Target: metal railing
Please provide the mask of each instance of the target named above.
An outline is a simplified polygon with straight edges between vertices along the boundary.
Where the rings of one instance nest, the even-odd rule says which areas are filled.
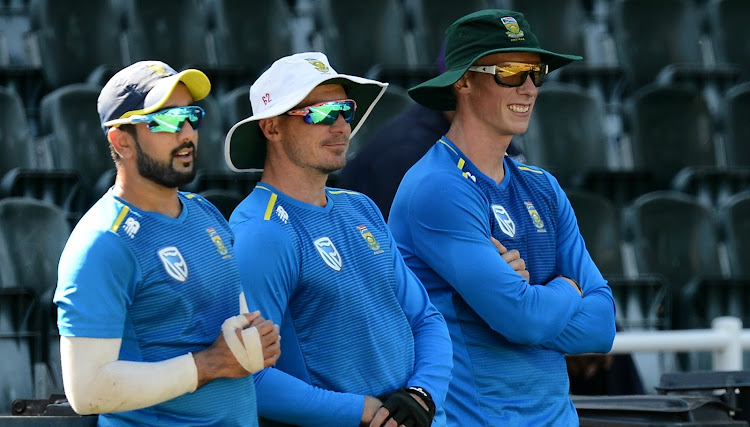
[[[713,320],[711,329],[676,330],[668,331],[630,331],[618,332],[615,338],[613,347],[610,353],[617,354],[639,352],[679,352],[712,351],[713,370],[722,371],[734,371],[743,369],[743,350],[750,349],[750,329],[742,329],[742,321],[735,317],[720,317]]]

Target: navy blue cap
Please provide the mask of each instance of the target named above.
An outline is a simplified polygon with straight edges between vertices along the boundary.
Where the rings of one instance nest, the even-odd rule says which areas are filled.
[[[209,79],[203,72],[195,69],[189,69],[178,73],[171,67],[162,61],[139,61],[119,71],[109,80],[101,91],[97,103],[97,108],[100,118],[100,122],[105,135],[110,127],[131,123],[128,116],[148,114],[159,110],[169,98],[179,82],[185,83],[195,102],[208,95],[211,87]]]

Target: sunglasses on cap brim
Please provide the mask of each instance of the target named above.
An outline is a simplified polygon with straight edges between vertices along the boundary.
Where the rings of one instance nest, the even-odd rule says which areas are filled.
[[[472,66],[467,69],[471,71],[489,74],[493,74],[496,82],[499,86],[506,87],[519,87],[523,85],[528,77],[531,76],[532,82],[537,87],[541,87],[548,72],[548,64],[533,64],[513,62],[509,62],[498,65],[476,66]]]
[[[198,106],[184,106],[182,107],[172,107],[157,111],[153,113],[142,115],[135,115],[128,118],[131,123],[146,123],[149,130],[154,133],[158,132],[179,133],[186,120],[194,130],[198,130],[201,126],[202,119],[205,114],[204,110]]]
[[[318,124],[333,125],[340,114],[348,124],[352,121],[357,106],[355,101],[351,99],[338,100],[323,102],[296,109],[290,110],[285,114],[295,116],[303,116],[305,123],[312,124]]]

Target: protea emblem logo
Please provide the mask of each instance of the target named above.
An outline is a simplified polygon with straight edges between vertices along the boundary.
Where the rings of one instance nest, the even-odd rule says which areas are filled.
[[[329,73],[330,70],[326,64],[319,60],[314,58],[306,58],[305,60],[307,61],[316,68],[319,72],[324,73]]]
[[[314,241],[314,244],[324,262],[331,268],[336,271],[340,271],[342,267],[342,258],[330,239],[327,237],[322,237]]]
[[[516,39],[524,37],[524,34],[515,18],[508,16],[500,18],[502,22],[508,31],[505,33],[512,39]]]
[[[181,282],[185,282],[188,277],[188,267],[183,257],[177,248],[173,246],[169,246],[161,249],[157,252],[162,261],[166,271],[171,277]]]
[[[515,224],[509,215],[504,207],[500,205],[492,205],[492,209],[496,219],[502,232],[512,238],[515,236],[516,229]]]

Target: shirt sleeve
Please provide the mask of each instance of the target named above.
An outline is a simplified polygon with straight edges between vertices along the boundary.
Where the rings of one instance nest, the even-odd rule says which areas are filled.
[[[54,297],[54,301],[58,307],[58,327],[61,335],[94,338],[122,338],[126,319],[128,306],[132,303],[136,285],[140,276],[140,270],[134,255],[120,240],[119,236],[107,231],[80,231],[71,237],[64,248],[58,267],[58,283]]]
[[[404,219],[408,224],[413,240],[412,244],[414,253],[454,288],[482,319],[494,330],[512,342],[520,344],[539,344],[557,337],[579,309],[581,298],[578,292],[563,279],[554,279],[544,286],[530,285],[504,261],[490,240],[487,200],[467,179],[458,174],[434,173],[421,180],[419,190],[412,193],[408,203],[408,213]]]
[[[437,406],[442,406],[446,396],[451,378],[452,362],[452,345],[446,323],[443,317],[430,301],[425,288],[414,273],[407,267],[390,231],[386,228],[391,244],[395,278],[396,282],[395,287],[396,296],[413,331],[415,352],[415,363],[414,372],[407,385],[422,387],[429,392]],[[374,204],[372,208],[377,209]]]
[[[254,375],[256,390],[258,412],[260,416],[294,425],[346,427],[359,425],[364,407],[364,396],[348,393],[341,393],[323,389],[311,385],[293,376],[274,368],[267,368]]]
[[[290,295],[294,292],[299,276],[298,261],[294,246],[287,232],[278,224],[260,219],[250,219],[234,225],[235,248],[242,285],[250,311],[259,310],[264,318],[281,325],[284,318]],[[364,396],[323,390],[276,368],[268,368],[254,375],[259,415],[290,424],[305,425],[349,426],[359,424],[364,406]]]
[[[615,306],[611,290],[590,256],[580,232],[574,212],[567,197],[554,178],[549,176],[551,182],[556,192],[558,203],[557,265],[559,269],[559,274],[573,278],[580,284],[583,290],[583,297],[581,307],[558,336],[543,345],[570,354],[593,352],[605,353],[611,350],[615,334]]]

